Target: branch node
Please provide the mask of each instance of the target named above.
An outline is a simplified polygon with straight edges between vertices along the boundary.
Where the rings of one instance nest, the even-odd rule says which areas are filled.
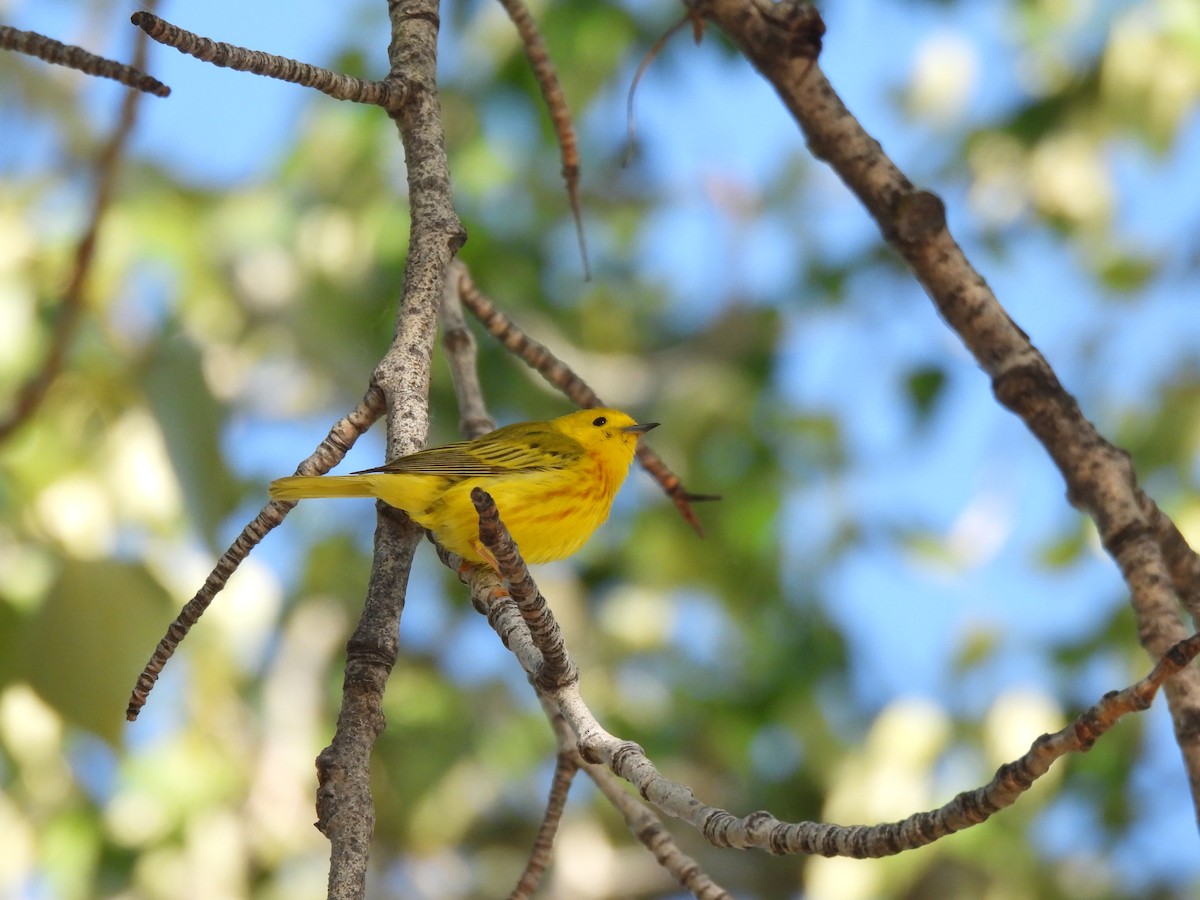
[[[911,193],[901,194],[898,199],[892,220],[895,240],[905,245],[911,246],[929,240],[946,229],[946,210],[943,201],[931,192],[922,190]]]

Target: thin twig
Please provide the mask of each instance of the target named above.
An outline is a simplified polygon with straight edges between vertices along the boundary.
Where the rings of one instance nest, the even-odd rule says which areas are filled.
[[[91,213],[85,232],[76,247],[70,277],[63,294],[51,337],[49,350],[38,372],[17,390],[12,410],[0,424],[0,442],[12,434],[35,413],[63,367],[69,347],[85,307],[86,284],[92,265],[103,219],[112,199],[121,160],[130,136],[136,123],[141,94],[131,91],[122,98],[118,119],[96,162],[95,171],[95,191]],[[134,44],[133,58],[135,66],[144,66],[148,42],[140,34]]]
[[[136,61],[132,64],[125,64],[99,56],[77,46],[66,44],[32,31],[24,31],[8,26],[0,25],[0,48],[29,55],[50,63],[74,69],[90,75],[114,80],[130,88],[164,98],[170,95],[171,89],[143,71],[144,62]]]
[[[673,36],[695,17],[689,11],[674,25],[669,28],[651,47],[643,57],[631,81],[626,103],[627,123],[627,146],[622,158],[622,167],[627,167],[634,157],[636,146],[636,134],[637,128],[634,102],[637,89],[643,76],[649,67]]]
[[[584,763],[580,757],[582,768],[608,800],[623,817],[629,830],[654,856],[658,863],[698,900],[733,900],[732,896],[709,876],[694,859],[683,852],[675,842],[659,817],[647,805],[631,795],[625,786],[607,767]]]
[[[169,627],[137,680],[126,710],[126,720],[135,721],[161,672],[179,644],[222,589],[241,563],[258,543],[283,520],[295,502],[270,501],[247,526],[221,556],[201,588],[183,608]],[[373,386],[354,410],[335,423],[313,453],[297,467],[296,474],[318,475],[328,471],[341,461],[354,443],[384,412],[383,394]]]
[[[494,429],[496,423],[487,410],[477,369],[477,350],[475,338],[467,326],[463,313],[460,292],[465,265],[456,259],[450,265],[439,313],[442,327],[442,342],[450,368],[460,416],[459,427],[465,439],[472,440]]]
[[[487,331],[511,352],[540,374],[549,383],[583,409],[605,405],[590,386],[546,347],[530,337],[477,288],[465,266],[461,278],[459,294],[463,303],[481,323]],[[719,495],[695,494],[687,491],[680,480],[645,441],[638,441],[637,458],[644,469],[658,481],[663,490],[671,499],[683,517],[702,538],[704,533],[698,517],[692,508],[691,503],[720,500]]]
[[[555,728],[559,743],[555,769],[542,820],[525,867],[514,889],[510,895],[510,900],[526,900],[537,890],[543,874],[552,858],[553,844],[571,787],[582,762],[578,755],[570,729],[563,723],[562,728]]]
[[[553,63],[550,58],[537,25],[522,0],[500,0],[518,32],[551,117],[561,150],[562,171],[575,224],[578,245],[586,281],[591,278],[578,190],[580,170],[578,147],[570,111]]]
[[[403,105],[408,97],[408,85],[402,80],[390,78],[380,81],[369,81],[333,72],[327,69],[284,57],[212,40],[184,30],[148,12],[140,11],[131,15],[131,22],[156,41],[198,59],[218,66],[265,76],[316,89],[335,99],[377,105],[393,111]]]

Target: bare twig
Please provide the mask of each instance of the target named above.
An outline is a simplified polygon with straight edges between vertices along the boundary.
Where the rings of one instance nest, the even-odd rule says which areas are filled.
[[[599,765],[582,763],[583,769],[609,801],[623,817],[629,830],[654,856],[657,862],[698,900],[732,900],[732,896],[709,876],[697,862],[680,849],[664,826],[662,821],[647,805],[631,795],[625,786],[609,769]]]
[[[1070,501],[1094,519],[1104,546],[1117,563],[1130,590],[1141,642],[1154,660],[1186,636],[1170,576],[1144,504],[1128,454],[1108,442],[1084,416],[1045,359],[1008,315],[950,234],[940,198],[915,188],[847,110],[817,64],[824,26],[816,9],[795,0],[684,0],[691,12],[718,25],[771,83],[803,131],[809,149],[833,168],[875,219],[884,237],[904,258],[943,316],[991,379],[993,391],[1000,403],[1019,416],[1047,451],[1066,481]],[[1165,689],[1195,806],[1200,811],[1200,685],[1200,669],[1191,669],[1168,682]]]
[[[12,410],[0,424],[0,440],[7,438],[34,414],[63,367],[68,349],[85,306],[86,284],[93,262],[102,222],[112,199],[121,159],[136,122],[141,94],[130,92],[122,98],[118,119],[96,162],[95,171],[95,191],[91,213],[86,229],[75,250],[71,273],[60,304],[47,355],[38,372],[17,390]],[[143,67],[146,54],[146,39],[140,35],[134,46],[134,65]]]
[[[627,123],[627,146],[622,158],[622,166],[627,167],[635,155],[637,129],[634,103],[636,92],[642,78],[654,60],[674,35],[693,19],[693,15],[689,11],[677,23],[672,26],[655,42],[643,57],[631,81],[626,103]]]
[[[522,0],[500,0],[518,32],[547,106],[561,149],[563,175],[574,220],[585,280],[591,279],[578,190],[580,167],[577,141],[569,108],[554,65],[550,58],[537,25]]]
[[[525,900],[535,892],[551,859],[554,841],[569,792],[582,761],[579,757],[574,744],[574,736],[560,718],[552,716],[552,720],[563,724],[555,729],[559,742],[555,769],[542,821],[534,841],[526,866],[510,896],[510,900]]]
[[[131,22],[155,40],[201,60],[218,66],[265,76],[316,89],[335,99],[381,106],[390,110],[398,109],[407,99],[408,87],[404,79],[390,78],[380,81],[369,81],[345,75],[288,58],[212,40],[182,29],[148,12],[140,11],[131,15]]]
[[[454,209],[436,81],[439,13],[437,0],[393,0],[389,4],[390,31],[388,84],[396,91],[388,111],[398,127],[405,152],[410,216],[410,237],[396,332],[389,350],[375,369],[373,381],[382,392],[388,409],[387,458],[409,454],[424,444],[428,430],[430,366],[437,328],[437,314],[451,261],[466,237]],[[374,743],[384,727],[383,690],[397,654],[399,626],[413,554],[423,532],[401,514],[380,503],[372,569],[362,616],[348,644],[341,705],[333,740],[318,756],[317,824],[330,841],[329,898],[361,898],[366,892],[367,863],[375,819],[370,780],[370,757]]]
[[[531,338],[479,290],[464,267],[460,283],[460,296],[464,304],[492,336],[576,404],[583,408],[605,405],[589,385],[543,345]],[[643,468],[657,480],[664,491],[672,500],[683,517],[699,535],[703,537],[703,527],[690,504],[721,499],[717,495],[695,494],[686,490],[679,479],[645,441],[638,441],[637,457]]]
[[[126,709],[126,718],[131,721],[136,719],[161,672],[179,644],[253,548],[282,521],[295,502],[271,501],[263,508],[219,559],[202,587],[183,608],[172,623],[137,680]],[[365,433],[383,412],[383,393],[373,386],[361,402],[348,414],[333,425],[330,431],[310,456],[297,467],[296,475],[320,475],[334,467],[345,455],[361,434]]]
[[[460,416],[460,429],[465,439],[472,440],[494,429],[495,421],[487,411],[477,370],[477,351],[475,339],[467,325],[463,313],[460,295],[460,287],[466,266],[460,261],[456,260],[451,263],[448,273],[440,311],[443,336],[442,340],[449,364]]]
[[[8,26],[0,25],[0,48],[26,54],[50,63],[71,68],[89,75],[110,79],[137,90],[164,98],[170,95],[169,88],[143,71],[144,62],[137,61],[133,64],[124,64],[92,53],[77,46],[64,44],[56,40],[32,31],[24,31]]]

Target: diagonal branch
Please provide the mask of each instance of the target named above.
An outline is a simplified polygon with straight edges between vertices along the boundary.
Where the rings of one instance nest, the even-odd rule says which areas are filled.
[[[244,529],[217,562],[201,588],[183,608],[171,624],[138,678],[127,707],[126,717],[130,722],[137,718],[162,670],[180,643],[251,551],[268,533],[281,523],[295,502],[272,501],[268,503]],[[373,386],[356,408],[333,425],[330,431],[310,456],[297,467],[296,474],[317,475],[327,472],[341,461],[355,442],[383,414],[383,394]]]
[[[605,405],[591,387],[546,347],[531,338],[478,289],[464,265],[460,278],[459,295],[463,303],[492,336],[576,404],[583,408]],[[686,490],[681,481],[645,441],[638,441],[637,458],[644,469],[655,478],[685,519],[702,538],[703,528],[691,504],[697,502],[720,500],[719,496],[693,493]]]
[[[585,281],[591,279],[578,188],[580,171],[578,146],[570,111],[555,68],[538,28],[523,0],[499,0],[519,33],[551,118],[561,150],[562,169],[576,230],[577,241],[582,261]]]
[[[0,25],[0,48],[26,54],[50,63],[74,69],[90,75],[114,80],[128,87],[163,98],[169,96],[171,89],[144,72],[144,51],[139,51],[133,64],[125,64],[99,56],[77,46],[65,44],[36,32],[20,30],[9,26]]]
[[[1200,634],[1195,634],[1171,648],[1146,677],[1124,690],[1111,692],[1058,733],[1039,737],[1024,756],[1001,767],[987,785],[961,794],[939,809],[914,814],[901,821],[871,826],[845,826],[812,822],[784,823],[763,810],[744,817],[702,803],[688,787],[663,777],[639,745],[619,739],[605,731],[588,711],[574,683],[552,697],[580,739],[580,752],[587,762],[605,764],[636,787],[640,794],[667,814],[693,825],[715,846],[765,850],[775,854],[813,854],[875,859],[924,846],[948,835],[980,823],[1011,805],[1048,771],[1053,762],[1070,752],[1085,752],[1124,715],[1149,708],[1159,687],[1187,668],[1200,651]]]
[[[265,76],[316,89],[336,99],[381,106],[390,110],[398,109],[408,98],[408,86],[403,79],[391,78],[380,81],[369,81],[342,74],[288,58],[212,40],[182,29],[148,12],[140,11],[131,15],[131,22],[154,40],[201,60],[218,66]]]
[[[814,8],[795,0],[685,0],[692,13],[719,26],[772,85],[801,128],[812,153],[832,167],[876,221],[884,238],[906,261],[940,313],[989,376],[997,401],[1020,417],[1058,467],[1066,482],[1069,501],[1093,518],[1106,551],[1114,558],[1129,588],[1142,644],[1154,660],[1188,634],[1179,618],[1178,601],[1161,548],[1145,512],[1146,504],[1127,453],[1108,442],[1084,416],[1074,398],[1064,389],[1047,361],[1009,316],[948,231],[943,201],[929,192],[917,190],[848,111],[816,63],[825,26]],[[1167,683],[1165,690],[1196,807],[1200,812],[1200,700],[1200,669],[1190,669]]]
[[[665,828],[662,821],[649,806],[631,795],[623,784],[609,769],[599,765],[584,763],[580,757],[583,769],[606,798],[623,817],[629,830],[654,856],[657,862],[698,900],[732,900],[732,896],[712,879],[696,861],[682,851]]]

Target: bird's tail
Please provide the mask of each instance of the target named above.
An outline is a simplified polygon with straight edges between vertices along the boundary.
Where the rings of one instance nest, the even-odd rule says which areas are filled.
[[[338,498],[375,497],[374,479],[369,476],[349,475],[347,476],[291,476],[277,479],[269,485],[269,495],[272,500],[286,500],[291,501],[309,498]]]

